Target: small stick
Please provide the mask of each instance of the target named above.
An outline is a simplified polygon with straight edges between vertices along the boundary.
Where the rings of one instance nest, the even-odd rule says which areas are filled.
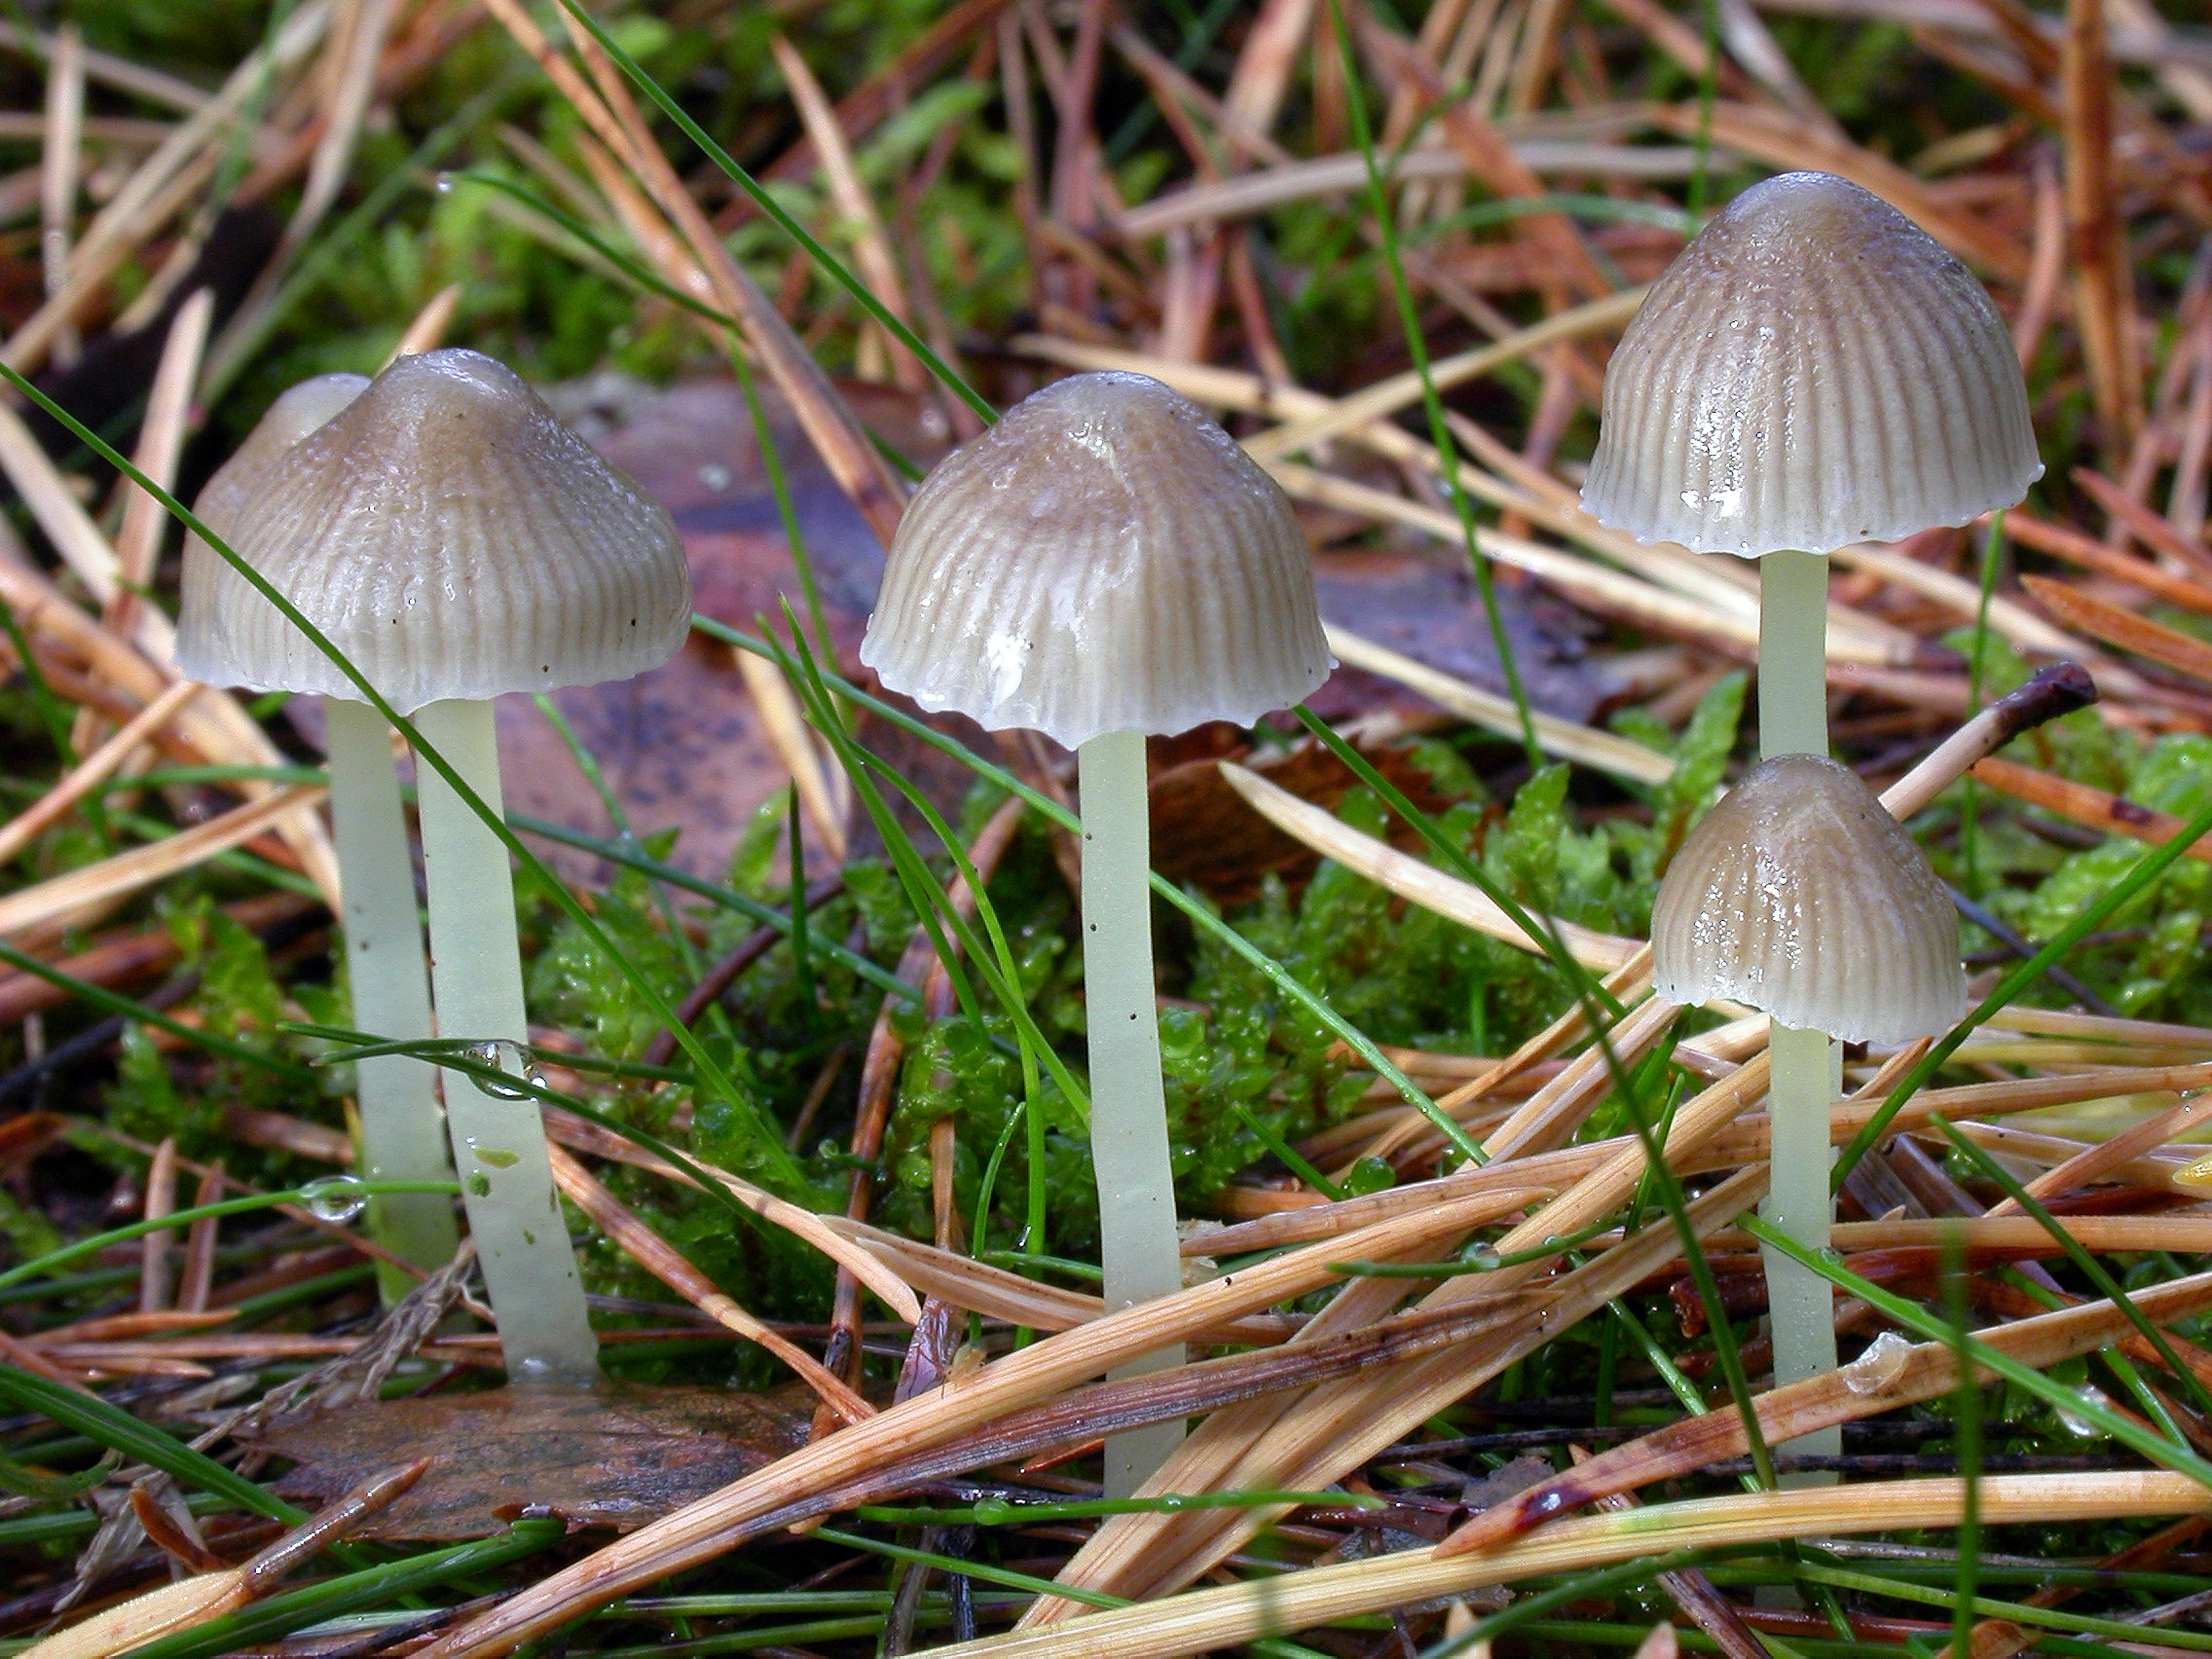
[[[74,22],[64,22],[55,33],[48,68],[41,172],[41,262],[45,292],[50,298],[67,285],[71,235],[80,181],[85,88],[83,34]],[[73,324],[57,334],[52,352],[57,369],[73,363],[80,344]]]
[[[140,1311],[151,1312],[168,1308],[171,1281],[168,1255],[175,1243],[174,1230],[165,1229],[143,1235],[140,1240],[141,1267],[139,1300]],[[167,1215],[174,1209],[177,1151],[173,1137],[166,1137],[158,1144],[148,1172],[143,1204],[144,1218],[152,1221]]]
[[[2030,680],[1978,713],[1880,795],[1884,806],[1902,822],[1922,810],[1957,777],[2025,731],[2098,701],[2097,686],[2084,670],[2071,662],[2058,662],[2038,671]]]
[[[211,1289],[220,1222],[218,1217],[203,1216],[194,1221],[188,1230],[184,1261],[176,1301],[178,1309],[189,1312],[206,1312]],[[194,1207],[202,1207],[220,1201],[226,1165],[217,1159],[200,1178],[194,1198]]]

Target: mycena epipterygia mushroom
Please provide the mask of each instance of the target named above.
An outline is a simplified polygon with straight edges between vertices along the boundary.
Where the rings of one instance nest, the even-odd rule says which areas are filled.
[[[232,519],[235,550],[284,594],[427,739],[495,813],[502,804],[492,697],[628,677],[662,662],[683,640],[691,602],[685,559],[667,514],[559,422],[510,370],[474,350],[444,350],[398,359],[339,413],[285,451]],[[596,1346],[549,1171],[538,1110],[525,1095],[447,1072],[448,1123],[465,1202],[512,1380],[583,1381],[594,1375]],[[472,1039],[516,1071],[527,1036],[511,875],[503,844],[432,767],[419,768],[434,1002],[442,1037]],[[226,564],[206,586],[207,629],[187,671],[231,683],[357,697],[353,683]]]
[[[956,710],[988,728],[1032,727],[1078,751],[1083,826],[1083,916],[1092,1149],[1100,1205],[1105,1300],[1111,1309],[1168,1293],[1182,1286],[1159,1048],[1151,938],[1145,733],[1173,733],[1213,719],[1246,723],[1308,695],[1330,672],[1306,541],[1284,494],[1212,421],[1170,388],[1138,374],[1075,375],[1036,393],[937,467],[904,511],[861,655],[886,684],[932,710]],[[1126,1494],[1166,1456],[1178,1430],[1171,1425],[1111,1438],[1107,1491]]]
[[[1841,545],[1960,524],[2017,501],[2041,471],[2021,373],[2004,323],[1976,279],[1921,229],[1862,188],[1826,173],[1792,172],[1753,185],[1717,215],[1656,281],[1614,353],[1604,387],[1602,431],[1582,498],[1594,516],[1641,539],[1761,559],[1759,719],[1762,755],[1827,755],[1825,701],[1826,553]],[[1773,1040],[1776,1211],[1804,1218],[1803,1241],[1825,1243],[1831,1061],[1826,1038],[1777,1014]],[[1768,1265],[1776,1310],[1776,1377],[1787,1382],[1835,1365],[1825,1281],[1777,1258]]]

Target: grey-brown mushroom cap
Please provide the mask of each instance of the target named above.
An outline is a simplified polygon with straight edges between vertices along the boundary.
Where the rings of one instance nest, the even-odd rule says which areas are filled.
[[[227,543],[234,539],[240,507],[256,494],[277,462],[295,445],[349,406],[371,383],[367,376],[335,372],[302,381],[280,393],[233,454],[206,481],[193,504],[194,514]],[[217,592],[230,567],[196,534],[187,535],[182,556],[180,605],[176,645],[179,668],[189,677],[212,683],[235,683],[240,666],[221,656]]]
[[[561,423],[510,369],[474,350],[443,350],[398,359],[339,413],[286,450],[246,499],[225,506],[233,548],[293,604],[403,713],[443,698],[477,698],[626,678],[661,663],[682,643],[690,611],[689,572],[678,534],[660,506]],[[179,656],[185,672],[222,683],[359,697],[351,682],[226,563],[207,586],[204,629]]]
[[[1173,733],[1213,719],[1245,723],[1305,698],[1331,671],[1306,538],[1284,493],[1219,426],[1172,389],[1141,374],[1074,375],[1035,393],[940,464],[904,509],[860,657],[886,684],[932,710],[956,710],[988,728],[1031,727],[1072,748],[1107,730]]]
[[[1646,542],[1675,541],[1695,551],[1755,556],[1788,547],[1821,553],[1861,540],[1889,540],[2017,502],[2042,472],[2019,363],[2004,322],[1977,279],[1914,222],[1861,187],[1825,172],[1788,172],[1750,188],[1711,222],[1656,280],[1611,358],[1603,389],[1601,433],[1581,498],[1599,521]]]
[[[1782,1023],[1854,1041],[1892,1043],[1938,1033],[1954,1023],[1964,1010],[1965,986],[1955,908],[1921,849],[1855,773],[1826,757],[1788,754],[1762,762],[1714,807],[1685,838],[1657,893],[1652,921],[1653,983],[1659,994],[1687,1005],[1728,998],[1766,1012]]]

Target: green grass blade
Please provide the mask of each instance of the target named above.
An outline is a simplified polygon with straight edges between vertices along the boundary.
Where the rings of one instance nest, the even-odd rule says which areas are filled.
[[[579,0],[559,0],[563,8],[593,38],[608,56],[756,205],[795,242],[874,319],[914,354],[940,382],[961,398],[987,424],[998,419],[996,409],[950,367],[861,280],[801,225],[748,171],[722,149],[673,96],[645,72]]]
[[[313,1085],[313,1073],[306,1067],[205,1029],[188,1025],[129,997],[70,974],[0,940],[0,963],[38,977],[107,1013],[147,1024],[209,1052],[221,1054],[304,1085]]]
[[[1478,543],[1475,504],[1460,476],[1457,447],[1447,424],[1411,286],[1406,276],[1382,169],[1376,156],[1352,32],[1342,0],[1328,0],[1342,58],[1346,105],[1355,144],[1365,163],[1369,204],[1378,226],[1378,238],[1390,276],[1392,294],[1412,361],[1421,380],[1423,408],[1439,466],[1455,508],[1500,670],[1521,723],[1523,743],[1531,768],[1540,770],[1546,761],[1537,740],[1532,711],[1497,600],[1491,561]]]
[[[224,1616],[130,1649],[124,1659],[204,1659],[268,1642],[313,1625],[514,1562],[561,1540],[567,1529],[559,1520],[531,1519],[512,1523],[506,1533],[378,1566],[273,1597]]]
[[[93,1395],[0,1362],[0,1395],[22,1409],[36,1412],[134,1460],[160,1469],[187,1485],[228,1499],[250,1511],[295,1527],[307,1519],[309,1514],[194,1448]]]
[[[2041,1372],[1969,1336],[1960,1336],[1948,1320],[1888,1291],[1772,1228],[1754,1213],[1747,1212],[1736,1219],[1738,1225],[1870,1305],[1897,1323],[1928,1340],[1963,1346],[1977,1367],[1994,1373],[2059,1410],[2088,1421],[2100,1431],[2166,1468],[2184,1474],[2212,1490],[2212,1463],[2189,1448],[2048,1378]]]

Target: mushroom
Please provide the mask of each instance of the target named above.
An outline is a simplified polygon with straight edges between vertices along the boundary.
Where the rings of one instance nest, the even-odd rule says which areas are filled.
[[[374,709],[350,697],[329,697],[324,702],[334,837],[340,868],[345,944],[355,1028],[387,1041],[426,1042],[432,1032],[426,964],[389,728]],[[386,1053],[356,1061],[359,1167],[371,1180],[453,1180],[431,1065],[407,1055]],[[227,540],[234,539],[252,498],[283,454],[350,404],[371,382],[364,376],[333,373],[301,382],[278,396],[232,457],[210,477],[195,503],[196,516]],[[185,546],[177,650],[181,669],[196,679],[225,683],[256,677],[252,668],[218,645],[214,621],[217,573],[229,569],[197,535]],[[451,1259],[458,1239],[451,1201],[436,1193],[379,1195],[368,1202],[371,1235],[413,1266],[431,1272]],[[389,1302],[413,1282],[389,1264],[379,1263],[380,1285]]]
[[[1652,918],[1653,984],[1658,994],[1687,1005],[1731,998],[1770,1014],[1770,1222],[1811,1249],[1827,1247],[1831,1216],[1829,1106],[1836,1088],[1829,1040],[1899,1043],[1943,1031],[1963,1013],[1966,990],[1955,907],[1920,847],[1854,771],[1825,756],[1784,754],[1760,762],[1685,837],[1658,892]],[[1833,1370],[1836,1354],[1828,1282],[1778,1250],[1765,1251],[1778,1382]]]
[[[1158,1035],[1152,952],[1145,733],[1173,733],[1213,719],[1247,724],[1310,693],[1330,673],[1306,540],[1282,490],[1197,407],[1154,379],[1125,372],[1073,375],[1036,393],[940,464],[904,509],[860,655],[885,684],[932,711],[955,710],[987,728],[1031,727],[1077,751],[1082,813],[1082,901],[1093,1164],[1099,1198],[1104,1299],[1111,1310],[1180,1289],[1182,1284]],[[1173,1450],[1179,1424],[1110,1437],[1106,1489],[1126,1495]],[[1173,1363],[1178,1349],[1143,1363]]]
[[[2003,321],[1977,280],[1919,227],[1862,188],[1826,173],[1782,173],[1743,192],[1698,235],[1653,285],[1611,358],[1604,387],[1601,431],[1581,498],[1599,521],[1639,538],[1761,560],[1758,719],[1762,756],[1828,755],[1825,701],[1826,553],[1841,545],[1960,524],[2018,501],[2041,472],[2021,371]],[[1772,1043],[1775,1209],[1803,1212],[1782,1194],[1820,1191],[1821,1241],[1826,1235],[1827,1107],[1836,1075],[1825,1037],[1790,1029],[1778,1014]],[[1795,1272],[1769,1261],[1779,1381],[1833,1368],[1835,1348],[1825,1282],[1793,1303],[1781,1287]],[[1817,1169],[1796,1167],[1799,1144],[1816,1148]]]
[[[1594,517],[1641,540],[1761,560],[1760,725],[1762,754],[1825,753],[1825,554],[1842,545],[1961,524],[2019,500],[2042,472],[2018,360],[2001,316],[1973,276],[1918,226],[1863,188],[1827,173],[1782,173],[1745,191],[1708,224],[1654,283],[1612,356],[1604,387],[1601,432],[1581,499]]]
[[[559,422],[511,370],[473,350],[444,350],[399,358],[335,417],[281,456],[241,513],[235,549],[314,623],[496,814],[502,808],[492,697],[628,677],[662,662],[684,639],[690,608],[688,569],[667,514]],[[449,1068],[445,1090],[454,1154],[511,1380],[580,1382],[594,1377],[596,1347],[549,1169],[539,1113],[523,1088],[484,1083]],[[435,1002],[441,1035],[477,1044],[475,1058],[522,1072],[527,1031],[510,866],[502,843],[441,775],[425,767],[418,778]],[[208,584],[208,635],[236,683],[350,695],[353,684],[226,564]]]

